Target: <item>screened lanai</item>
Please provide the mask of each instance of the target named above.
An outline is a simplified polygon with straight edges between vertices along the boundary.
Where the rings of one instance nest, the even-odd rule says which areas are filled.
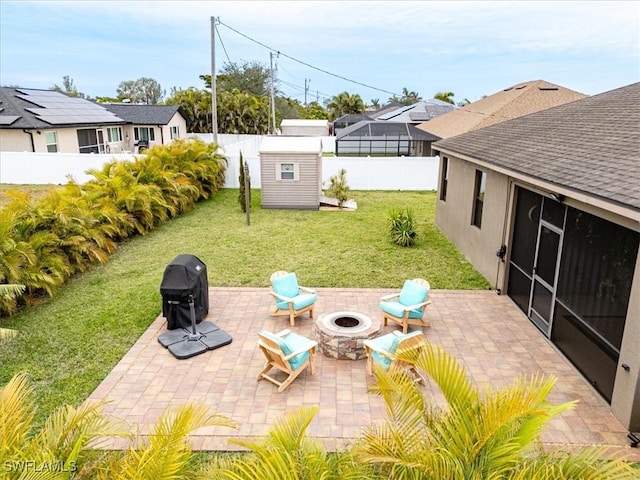
[[[370,120],[363,120],[342,130],[336,137],[335,156],[429,156],[431,151],[431,143],[440,139],[427,132],[423,131],[408,123]]]

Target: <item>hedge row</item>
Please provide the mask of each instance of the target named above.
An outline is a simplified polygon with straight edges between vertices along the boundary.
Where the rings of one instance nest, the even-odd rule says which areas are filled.
[[[51,296],[72,276],[83,271],[96,262],[105,263],[120,241],[134,235],[143,235],[159,224],[192,208],[195,203],[216,193],[224,184],[227,165],[227,159],[217,151],[217,146],[197,140],[178,140],[169,145],[155,146],[133,161],[111,161],[99,169],[87,170],[93,179],[81,185],[71,179],[62,188],[53,188],[38,200],[32,200],[28,194],[11,191],[11,200],[0,212],[0,284],[21,284],[26,286],[25,292],[16,298],[9,295],[0,296],[0,315],[10,315],[23,305],[29,305],[43,295]]]

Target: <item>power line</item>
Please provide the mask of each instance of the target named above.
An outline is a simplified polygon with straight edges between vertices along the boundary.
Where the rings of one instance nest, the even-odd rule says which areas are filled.
[[[379,88],[336,74],[315,66],[286,54],[263,43],[231,27],[218,19],[219,24],[224,26],[236,33],[257,44],[269,50],[308,67],[326,74],[367,88],[396,96],[400,96],[399,94]]]
[[[215,31],[216,32],[222,46],[224,52],[226,56],[229,63],[232,63],[226,49],[221,37],[219,30],[217,28],[217,23],[214,23],[214,27]],[[219,18],[218,17],[217,22],[219,22]]]

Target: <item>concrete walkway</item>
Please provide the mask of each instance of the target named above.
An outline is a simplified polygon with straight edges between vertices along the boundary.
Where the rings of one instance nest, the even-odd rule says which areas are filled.
[[[346,447],[361,435],[362,429],[386,417],[382,399],[366,393],[372,380],[365,372],[365,360],[338,360],[318,354],[316,358],[316,375],[305,372],[280,394],[271,382],[255,380],[265,358],[256,347],[257,332],[264,329],[276,332],[289,327],[288,317],[271,317],[272,300],[266,288],[210,288],[210,306],[207,318],[233,337],[232,344],[185,360],[176,360],[157,340],[158,335],[166,331],[166,320],[160,315],[92,394],[88,400],[109,400],[104,412],[139,426],[142,436],[166,409],[188,402],[203,402],[214,413],[224,414],[239,423],[238,430],[220,427],[201,428],[191,436],[194,450],[234,450],[239,449],[228,441],[235,438],[250,439],[263,436],[284,413],[300,406],[319,406],[319,412],[310,425],[307,435],[322,442],[328,450],[337,450]],[[493,291],[434,291],[426,315],[433,326],[423,329],[428,340],[443,347],[462,361],[476,385],[505,386],[517,375],[542,373],[556,376],[558,381],[549,399],[555,403],[579,400],[577,407],[552,420],[542,436],[545,446],[571,448],[592,445],[609,446],[631,460],[640,461],[640,450],[630,448],[626,429],[611,415],[608,405],[561,354],[528,320],[507,296],[499,296]],[[327,313],[345,310],[357,311],[379,319],[378,303],[381,296],[395,291],[388,289],[338,289],[320,288],[314,315],[316,319]],[[295,332],[311,337],[313,321],[306,315],[296,320]],[[437,401],[443,401],[436,387],[428,384],[424,393]],[[381,327],[380,334],[389,333],[398,327]],[[110,448],[121,448],[125,443],[113,441]]]

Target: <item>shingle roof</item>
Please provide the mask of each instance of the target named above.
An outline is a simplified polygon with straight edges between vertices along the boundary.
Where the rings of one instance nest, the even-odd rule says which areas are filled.
[[[128,104],[102,104],[102,106],[124,120],[128,123],[139,125],[167,125],[171,120],[175,114],[181,108],[177,105],[150,105]]]
[[[542,110],[548,108],[584,98],[584,94],[541,80],[536,80],[515,85],[487,97],[444,114],[417,126],[421,130],[427,131],[442,138],[447,138]]]
[[[640,82],[631,85],[555,107],[515,119],[436,142],[434,149],[480,161],[592,196],[599,197],[640,211]]]
[[[0,87],[0,127],[10,129],[43,129],[64,126],[86,126],[124,124],[123,120],[94,102],[79,98],[71,97],[57,91],[4,87]]]

